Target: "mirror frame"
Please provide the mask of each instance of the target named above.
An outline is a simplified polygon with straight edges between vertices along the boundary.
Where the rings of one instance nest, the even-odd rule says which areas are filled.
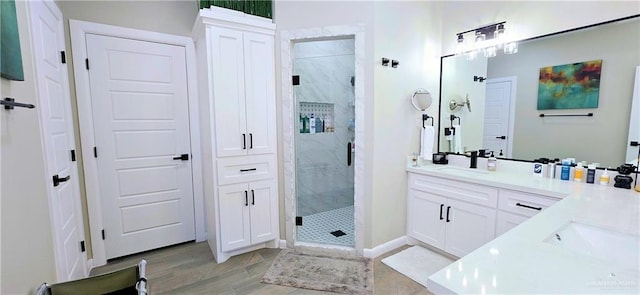
[[[603,25],[639,18],[640,14],[636,14],[629,16],[610,20],[565,30],[555,32],[532,37],[524,39],[516,40],[514,41],[519,43],[528,42],[535,40],[559,35],[576,31],[597,27]],[[441,136],[440,131],[440,127],[442,112],[441,113],[443,100],[442,96],[443,70],[444,59],[446,58],[455,56],[455,54],[450,54],[441,56],[440,61],[439,93],[439,99],[438,116],[439,120],[438,125],[437,142],[438,152],[440,152],[440,140]],[[533,160],[500,157],[495,157],[502,160],[508,160],[512,161],[533,163],[535,161]],[[450,152],[444,152],[447,154],[459,155],[469,157],[469,155]],[[605,168],[597,167],[601,170]]]

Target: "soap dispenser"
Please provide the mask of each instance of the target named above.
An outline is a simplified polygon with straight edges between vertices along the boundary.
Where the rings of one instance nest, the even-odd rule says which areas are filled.
[[[489,158],[488,157],[487,164],[487,170],[490,171],[496,171],[497,167],[497,160],[494,156],[494,155],[493,151],[492,151]]]

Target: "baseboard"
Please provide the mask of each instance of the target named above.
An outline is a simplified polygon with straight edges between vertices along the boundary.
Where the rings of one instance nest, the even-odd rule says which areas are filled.
[[[377,246],[372,249],[366,249],[368,248],[363,249],[363,256],[369,258],[375,258],[385,253],[393,250],[407,244],[407,236],[402,236],[400,237],[382,244]]]
[[[285,240],[279,240],[279,248],[282,249],[287,249],[287,241]]]

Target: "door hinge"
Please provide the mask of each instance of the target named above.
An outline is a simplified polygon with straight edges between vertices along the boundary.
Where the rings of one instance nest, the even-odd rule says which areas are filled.
[[[85,243],[86,242],[82,241],[80,243],[81,252],[85,252],[86,248],[85,250]]]
[[[60,52],[61,56],[61,62],[62,64],[66,64],[66,56],[65,51],[62,51]]]
[[[97,158],[98,157],[97,148],[98,147],[94,147],[93,150],[94,154],[94,158]]]
[[[296,226],[302,226],[302,216],[296,216],[295,220]]]
[[[103,228],[101,232],[102,237],[102,241],[103,240],[107,239],[105,237],[105,231]]]
[[[72,150],[70,151],[71,155],[71,161],[74,162],[76,161],[76,155],[75,150]]]
[[[85,60],[86,69],[89,70],[89,60],[87,57]]]
[[[292,77],[292,84],[295,86],[300,85],[300,77],[299,75],[295,75],[293,76]]]

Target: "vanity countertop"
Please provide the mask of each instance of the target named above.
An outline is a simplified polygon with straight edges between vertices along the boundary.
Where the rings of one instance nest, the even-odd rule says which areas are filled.
[[[515,294],[522,293],[640,293],[640,192],[595,184],[578,183],[505,172],[471,171],[467,168],[429,164],[418,167],[407,167],[407,171],[411,172],[545,195],[563,199],[523,223],[430,276],[428,282],[429,290],[435,293],[475,293],[480,294],[503,293]],[[565,238],[562,243],[555,241],[557,237]],[[569,224],[577,226],[565,228]]]

